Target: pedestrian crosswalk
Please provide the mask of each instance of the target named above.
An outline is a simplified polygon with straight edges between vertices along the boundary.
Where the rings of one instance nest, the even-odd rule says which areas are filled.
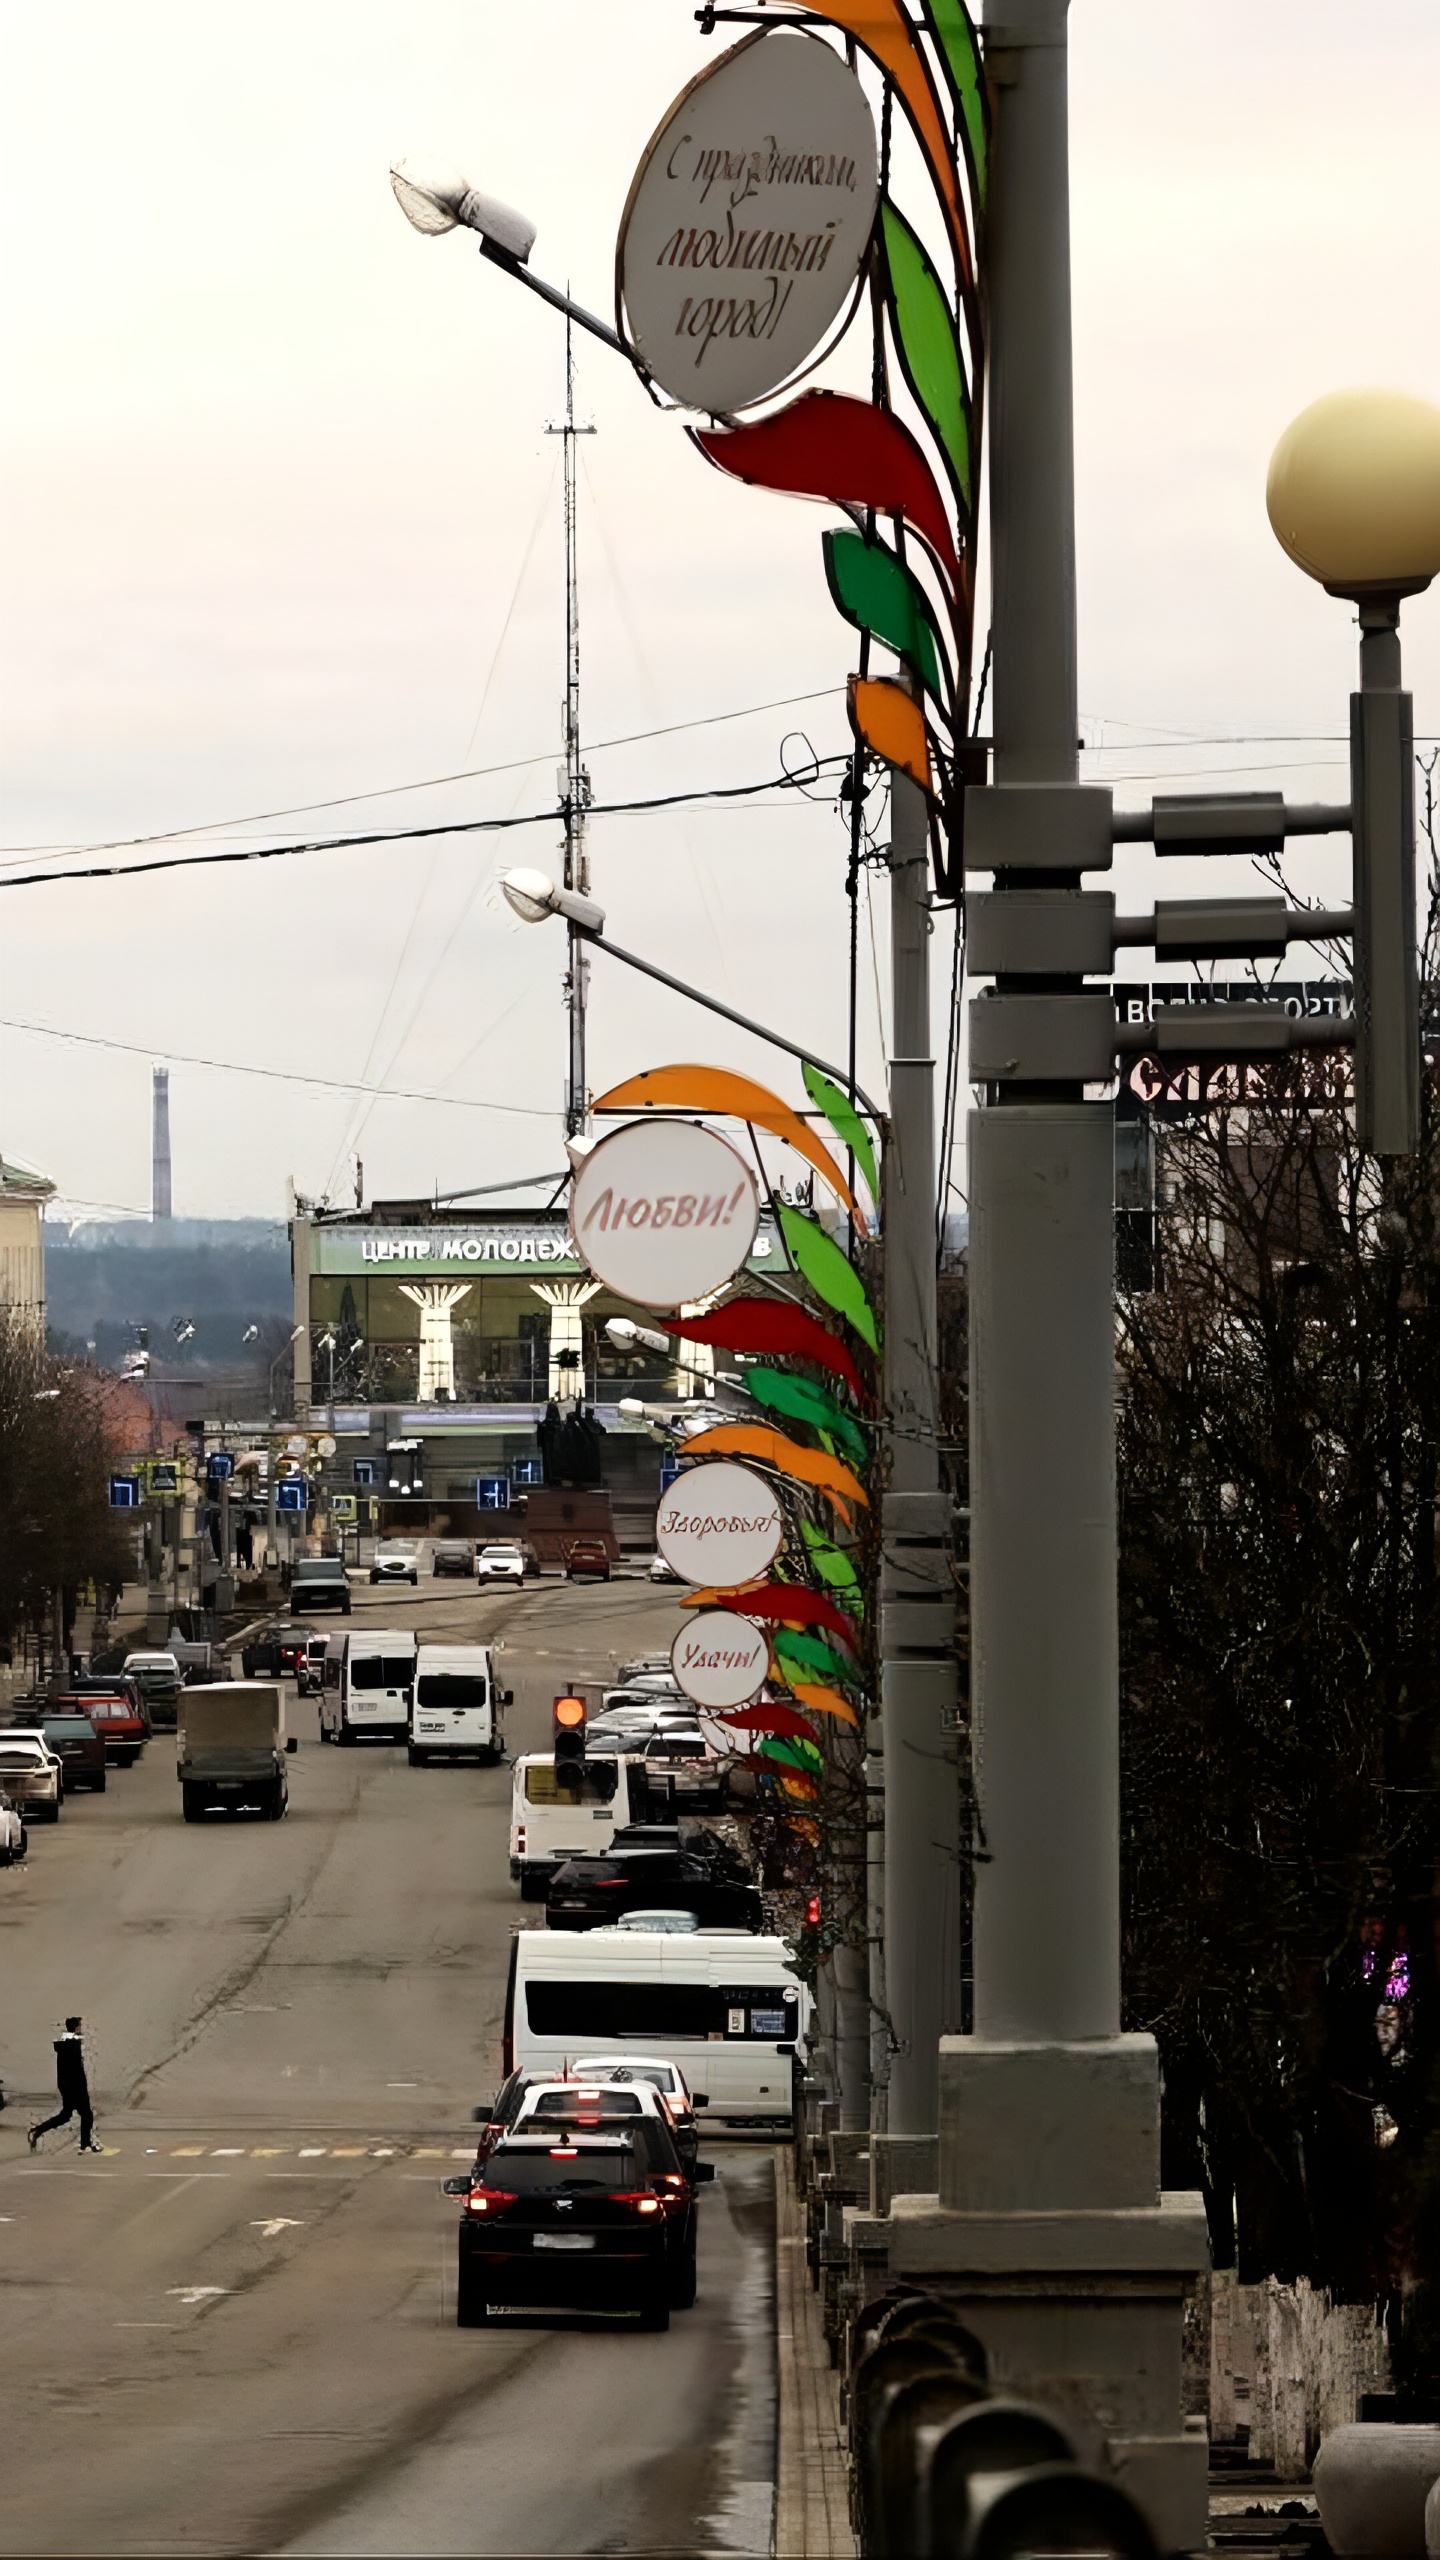
[[[117,2143],[102,2141],[97,2145],[101,2157],[187,2161],[268,2162],[286,2160],[313,2162],[328,2160],[352,2162],[410,2160],[441,2162],[473,2162],[477,2145],[474,2140],[457,2147],[427,2143],[374,2141],[336,2144],[272,2143],[252,2144],[202,2141],[173,2144],[143,2144],[128,2140]],[[57,2143],[49,2156],[56,2157],[67,2146]],[[47,2157],[43,2146],[37,2157]]]

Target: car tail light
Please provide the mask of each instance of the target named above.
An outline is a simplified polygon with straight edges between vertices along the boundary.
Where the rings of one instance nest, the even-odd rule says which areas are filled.
[[[478,2216],[493,2216],[506,2210],[518,2200],[515,2194],[505,2191],[485,2189],[474,2189],[466,2200],[465,2210],[468,2214]]]
[[[653,2193],[637,2191],[622,2191],[614,2194],[613,2201],[637,2214],[654,2215],[661,2213],[663,2209],[660,2201]]]
[[[577,2146],[564,2146],[552,2147],[549,2156],[558,2159],[573,2159],[579,2156]]]

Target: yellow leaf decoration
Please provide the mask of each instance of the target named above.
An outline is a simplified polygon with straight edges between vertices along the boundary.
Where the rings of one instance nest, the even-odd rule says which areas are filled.
[[[597,1098],[591,1107],[598,1113],[614,1113],[641,1108],[681,1111],[697,1110],[722,1114],[768,1129],[803,1156],[846,1208],[862,1232],[869,1232],[865,1216],[832,1156],[819,1139],[783,1100],[751,1079],[732,1072],[698,1065],[678,1064],[646,1072],[629,1079]]]

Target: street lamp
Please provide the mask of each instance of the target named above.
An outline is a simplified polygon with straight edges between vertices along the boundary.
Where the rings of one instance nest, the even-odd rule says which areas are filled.
[[[268,1400],[270,1413],[273,1419],[275,1412],[275,1379],[279,1367],[304,1329],[303,1325],[297,1324],[292,1330],[285,1344],[269,1366]]]
[[[416,230],[433,237],[463,226],[478,235],[481,254],[629,361],[632,353],[614,330],[556,288],[528,272],[528,260],[537,229],[526,216],[472,186],[463,175],[444,164],[403,159],[391,164],[391,185],[401,209]]]
[[[1287,429],[1272,455],[1265,494],[1271,525],[1287,554],[1330,593],[1356,602],[1361,632],[1359,691],[1351,697],[1351,818],[1353,838],[1357,1118],[1362,1145],[1380,1156],[1412,1156],[1419,1143],[1419,1020],[1417,979],[1412,700],[1401,688],[1399,616],[1402,599],[1423,591],[1440,569],[1440,410],[1406,393],[1363,388],[1329,394],[1312,404]]]
[[[543,922],[554,916],[563,917],[581,939],[678,994],[724,1018],[763,1041],[822,1071],[844,1090],[848,1089],[878,1128],[885,1128],[885,1117],[849,1072],[820,1058],[812,1048],[802,1047],[605,937],[605,912],[592,900],[556,885],[545,873],[527,868],[499,873],[499,884],[510,909],[525,922]]]

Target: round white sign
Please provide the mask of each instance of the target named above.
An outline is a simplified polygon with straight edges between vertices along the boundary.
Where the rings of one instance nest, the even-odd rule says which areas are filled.
[[[769,1650],[767,1634],[756,1623],[725,1609],[700,1610],[681,1630],[672,1645],[671,1665],[681,1689],[701,1708],[724,1709],[746,1704],[756,1696],[768,1672]]]
[[[855,284],[870,239],[879,189],[872,115],[859,82],[828,44],[797,31],[747,37],[692,82],[673,105],[641,160],[622,219],[617,255],[617,305],[632,342],[653,378],[681,404],[716,415],[754,404],[785,382],[817,348]]]
[[[748,1259],[760,1219],[756,1179],[734,1148],[707,1128],[684,1120],[648,1119],[627,1124],[597,1144],[576,1169],[570,1192],[570,1227],[577,1251],[597,1278],[623,1298],[657,1309],[673,1309],[700,1299],[732,1278]]]
[[[785,1531],[779,1496],[761,1476],[742,1464],[716,1459],[689,1466],[663,1494],[656,1516],[656,1542],[663,1559],[688,1583],[730,1590],[756,1580],[776,1556]]]
[[[285,1443],[286,1454],[293,1458],[304,1458],[308,1452],[308,1441],[304,1435],[298,1434],[289,1437]]]
[[[317,1453],[326,1460],[336,1454],[337,1443],[332,1436],[325,1434],[320,1437],[316,1443]]]

